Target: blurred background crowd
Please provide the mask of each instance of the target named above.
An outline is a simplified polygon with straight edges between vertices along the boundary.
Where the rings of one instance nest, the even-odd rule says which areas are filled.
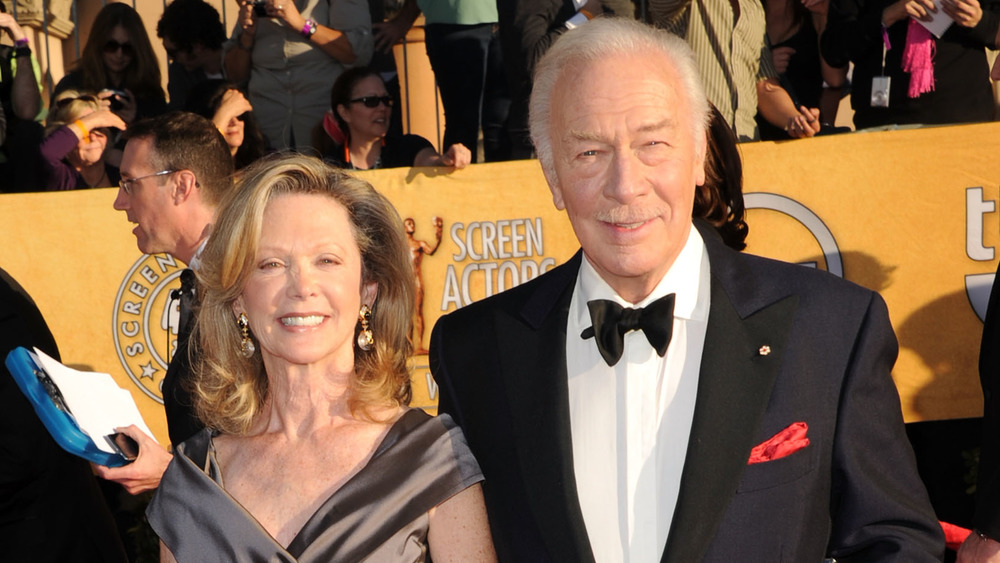
[[[50,2],[0,1],[0,102],[0,193],[117,186],[124,129],[137,120],[175,110],[192,111],[211,119],[229,144],[237,170],[269,152],[291,150],[316,155],[342,167],[362,169],[409,166],[464,167],[471,163],[533,158],[527,133],[527,105],[534,63],[561,33],[601,15],[641,19],[685,37],[695,51],[709,97],[742,141],[780,140],[869,129],[992,121],[997,107],[989,64],[1000,23],[999,0],[926,0],[733,0],[729,3],[670,0],[216,0]]]

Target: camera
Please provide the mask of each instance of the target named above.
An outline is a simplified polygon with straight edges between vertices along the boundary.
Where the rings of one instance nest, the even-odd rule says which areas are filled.
[[[266,6],[266,0],[254,0],[253,4],[253,8],[254,14],[258,17],[268,17]]]
[[[110,103],[110,109],[113,111],[117,111],[121,110],[124,106],[122,100],[126,100],[130,98],[127,93],[122,90],[113,90],[109,89],[108,91],[112,94],[108,99]]]

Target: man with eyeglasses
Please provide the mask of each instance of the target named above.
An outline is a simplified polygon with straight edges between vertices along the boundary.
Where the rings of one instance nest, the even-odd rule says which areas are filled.
[[[174,112],[138,122],[126,131],[127,143],[122,157],[120,188],[113,207],[125,212],[129,221],[137,226],[133,229],[139,250],[147,254],[167,253],[194,268],[198,268],[198,257],[210,233],[217,207],[226,192],[232,188],[233,164],[227,143],[211,121],[192,113]],[[194,414],[190,399],[182,383],[190,374],[186,341],[194,322],[190,312],[196,298],[193,272],[189,269],[181,273],[181,320],[177,348],[161,386],[171,444],[179,444],[203,427]],[[120,468],[96,467],[96,472],[100,477],[117,482],[133,495],[156,487],[172,455],[150,437],[132,426],[123,431],[139,443],[139,455],[135,462]]]
[[[202,0],[174,0],[165,8],[156,28],[157,35],[161,40],[169,58],[168,75],[168,90],[171,108],[180,109],[185,107],[186,100],[194,86],[205,80],[225,78],[223,44],[226,40],[226,33],[217,9]]]

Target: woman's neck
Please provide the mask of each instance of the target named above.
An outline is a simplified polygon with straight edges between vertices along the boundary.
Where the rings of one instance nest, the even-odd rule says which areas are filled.
[[[351,418],[351,413],[347,406],[351,392],[350,383],[353,377],[353,364],[291,365],[284,362],[265,358],[265,369],[268,381],[268,394],[267,403],[261,412],[261,417],[254,423],[258,431],[273,432],[295,432],[303,429],[326,425],[337,419]]]
[[[362,169],[373,169],[380,156],[382,145],[382,138],[378,137],[364,140],[356,140],[352,139],[349,143],[350,157],[350,162],[355,168]]]
[[[110,82],[115,88],[121,88],[123,83],[124,76],[124,72],[117,72],[106,68],[107,75]]]
[[[99,184],[106,179],[106,169],[103,161],[99,161],[88,165],[79,165],[75,167],[89,187],[108,187]],[[108,180],[105,184],[111,184]]]

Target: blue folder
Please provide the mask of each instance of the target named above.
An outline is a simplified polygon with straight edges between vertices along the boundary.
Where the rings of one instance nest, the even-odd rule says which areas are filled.
[[[109,467],[119,467],[129,462],[119,453],[109,453],[98,448],[93,439],[81,430],[65,402],[58,388],[38,363],[35,355],[24,347],[17,347],[8,354],[5,363],[18,386],[31,403],[37,415],[56,442],[66,451],[92,462]]]

